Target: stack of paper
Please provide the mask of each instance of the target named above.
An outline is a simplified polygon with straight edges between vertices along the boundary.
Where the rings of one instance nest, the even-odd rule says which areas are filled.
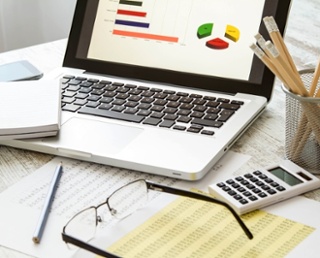
[[[60,128],[61,97],[59,80],[40,80],[38,81],[4,82],[0,84],[0,95],[1,99],[0,104],[0,140],[21,139],[51,136],[56,135]]]

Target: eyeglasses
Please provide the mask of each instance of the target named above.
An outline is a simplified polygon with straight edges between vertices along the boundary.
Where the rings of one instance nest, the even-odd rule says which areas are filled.
[[[106,200],[106,201],[96,206],[89,207],[79,212],[69,220],[65,226],[63,227],[62,238],[65,242],[76,246],[104,257],[118,257],[118,256],[96,247],[88,243],[95,235],[96,228],[99,222],[102,222],[102,218],[97,211],[101,206],[106,205],[111,215],[119,219],[122,219],[128,216],[144,206],[146,203],[148,195],[148,190],[158,191],[191,198],[221,205],[228,209],[232,214],[242,229],[250,240],[254,237],[236,212],[226,203],[208,196],[197,193],[174,188],[150,182],[143,179],[138,179],[123,186],[112,193]]]

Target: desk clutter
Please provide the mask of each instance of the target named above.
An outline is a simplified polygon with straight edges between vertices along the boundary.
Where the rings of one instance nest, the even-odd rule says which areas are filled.
[[[319,161],[320,155],[320,87],[319,79],[320,75],[320,58],[317,65],[314,70],[298,71],[280,33],[277,25],[273,17],[265,17],[263,20],[272,41],[266,41],[261,34],[256,34],[257,45],[252,43],[251,48],[254,52],[262,61],[283,83],[283,89],[286,94],[286,156],[291,160],[311,171],[316,174],[320,174],[320,165]]]
[[[168,194],[149,191],[149,204],[122,220],[113,219],[109,211],[101,207],[97,212],[101,217],[103,221],[98,228],[94,238],[89,243],[94,246],[123,257],[164,257],[164,252],[169,257],[203,257],[250,257],[254,254],[258,257],[283,257],[292,253],[300,257],[303,252],[308,258],[312,252],[318,252],[320,246],[316,244],[320,235],[318,218],[313,214],[319,214],[320,210],[319,202],[302,197],[296,197],[268,208],[264,211],[255,211],[241,217],[245,224],[253,234],[254,238],[249,240],[230,212],[222,206],[184,197],[172,198]],[[117,189],[138,178],[144,178],[147,174],[71,159],[56,157],[45,165],[0,194],[1,211],[0,216],[0,244],[27,254],[37,257],[83,257],[91,257],[88,252],[69,247],[62,239],[61,235],[63,228],[70,219],[81,210],[89,206],[93,206],[106,201],[106,197]],[[63,165],[63,172],[40,245],[36,245],[30,240],[38,220],[54,170],[61,161]],[[190,185],[186,182],[152,175],[147,177],[150,181],[182,189],[189,189]],[[76,230],[78,239],[90,232],[92,219],[77,224]],[[202,182],[192,184],[192,191],[204,194],[199,188]],[[221,175],[235,174],[227,168],[215,172]],[[227,160],[221,163],[222,168],[229,163]],[[125,201],[132,192],[127,191]],[[125,206],[130,210],[131,206]]]
[[[58,80],[42,80],[38,81],[0,82],[0,94],[1,98],[0,107],[0,140],[23,139],[39,137],[53,136],[57,134],[60,128],[60,115],[61,111],[60,106],[60,85]]]

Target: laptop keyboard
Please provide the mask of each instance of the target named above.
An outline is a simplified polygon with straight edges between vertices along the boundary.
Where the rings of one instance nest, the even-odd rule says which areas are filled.
[[[97,116],[150,125],[159,127],[208,135],[214,135],[214,128],[221,128],[226,121],[243,105],[242,101],[226,99],[174,91],[122,83],[68,75],[62,78],[62,110],[84,114]]]

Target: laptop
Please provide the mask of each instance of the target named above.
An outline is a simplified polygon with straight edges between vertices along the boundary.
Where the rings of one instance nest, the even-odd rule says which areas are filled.
[[[76,5],[73,22],[67,45],[63,66],[49,74],[46,78],[61,78],[62,96],[62,125],[58,136],[46,138],[1,142],[6,145],[134,170],[191,181],[201,179],[247,129],[262,113],[271,97],[275,77],[254,55],[249,47],[258,31],[268,39],[262,20],[264,16],[273,16],[283,34],[290,5],[290,0],[221,1],[211,0],[79,0]]]

